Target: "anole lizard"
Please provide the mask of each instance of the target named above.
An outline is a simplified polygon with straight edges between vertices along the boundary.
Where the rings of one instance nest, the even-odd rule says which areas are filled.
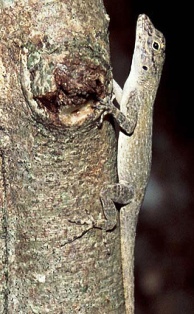
[[[162,33],[155,28],[150,20],[145,14],[140,14],[137,21],[135,46],[132,61],[131,70],[122,90],[120,86],[113,79],[113,89],[116,99],[120,106],[120,112],[114,105],[112,101],[101,104],[106,113],[111,113],[116,119],[122,130],[119,132],[118,147],[118,174],[119,182],[118,184],[105,187],[101,192],[101,197],[104,213],[107,220],[107,229],[113,228],[116,223],[116,209],[114,202],[124,205],[120,210],[120,225],[121,253],[126,314],[130,314],[134,313],[134,300],[133,267],[134,249],[136,226],[138,215],[144,196],[149,177],[150,172],[152,149],[152,126],[153,106],[159,84],[165,57],[165,39]]]

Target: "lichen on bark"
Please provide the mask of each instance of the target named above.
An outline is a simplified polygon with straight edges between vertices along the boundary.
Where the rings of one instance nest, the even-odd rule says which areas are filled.
[[[103,98],[110,93],[109,83],[112,77],[109,56],[108,31],[108,18],[101,0],[91,0],[57,1],[20,0],[0,2],[0,158],[0,218],[1,222],[0,233],[1,257],[0,264],[0,312],[8,313],[124,313],[124,303],[120,259],[119,226],[109,233],[94,227],[96,221],[104,219],[99,194],[104,183],[116,182],[116,140],[113,126],[108,119],[99,127],[100,112],[93,108],[99,97]]]

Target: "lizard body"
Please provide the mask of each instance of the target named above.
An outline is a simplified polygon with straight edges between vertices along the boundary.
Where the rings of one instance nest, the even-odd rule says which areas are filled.
[[[157,91],[159,84],[165,57],[165,39],[162,33],[155,28],[150,20],[145,14],[140,14],[137,21],[135,46],[132,61],[131,70],[122,90],[120,86],[113,79],[113,89],[116,99],[120,106],[120,111],[114,107],[112,101],[106,110],[114,116],[124,132],[119,132],[118,147],[118,172],[119,184],[108,186],[101,191],[101,198],[106,219],[111,221],[107,225],[113,228],[116,223],[116,209],[114,202],[125,205],[120,209],[120,227],[121,251],[123,278],[126,314],[130,314],[134,313],[134,286],[133,281],[135,232],[138,214],[143,200],[150,173],[152,149],[152,129],[153,107]]]

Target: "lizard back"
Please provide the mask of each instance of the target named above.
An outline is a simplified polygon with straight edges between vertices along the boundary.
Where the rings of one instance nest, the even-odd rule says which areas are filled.
[[[136,30],[136,34],[135,47],[132,62],[130,74],[123,88],[123,95],[120,104],[120,110],[128,117],[134,114],[135,110],[137,113],[137,123],[133,133],[130,137],[122,132],[119,133],[118,150],[118,168],[119,180],[128,182],[136,186],[141,186],[144,188],[147,183],[150,170],[152,143],[152,127],[153,107],[162,72],[163,65],[165,58],[165,39],[162,33],[156,29],[150,20],[145,14],[141,14],[138,18]],[[127,94],[129,95],[127,99]]]

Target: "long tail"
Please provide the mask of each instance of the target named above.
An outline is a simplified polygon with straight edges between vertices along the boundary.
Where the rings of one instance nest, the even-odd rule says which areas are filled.
[[[136,203],[131,203],[121,208],[120,215],[120,230],[121,252],[122,266],[123,282],[125,302],[125,306],[126,314],[134,314],[134,249],[135,245],[136,229],[138,214],[139,209]]]

